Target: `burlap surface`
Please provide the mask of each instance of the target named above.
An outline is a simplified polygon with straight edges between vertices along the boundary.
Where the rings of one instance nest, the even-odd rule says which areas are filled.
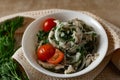
[[[109,42],[109,45],[106,57],[105,58],[99,66],[92,71],[84,75],[78,77],[67,79],[62,79],[48,76],[41,73],[34,69],[27,61],[24,56],[21,48],[17,50],[15,54],[14,53],[13,58],[21,64],[27,73],[29,77],[30,80],[91,80],[95,79],[95,78],[105,67],[110,60],[112,55],[111,53],[113,53],[113,51],[115,55],[116,53],[114,51],[119,48],[120,48],[120,29],[116,27],[108,22],[100,18],[99,17],[92,14],[88,12],[84,11],[80,11],[81,13],[86,14],[91,16],[100,22],[103,26],[107,33]],[[24,28],[22,28],[18,30],[17,29],[16,35],[17,41],[20,46],[20,44],[22,36],[23,33],[28,24],[32,21],[38,17],[53,13],[58,12],[64,11],[65,10],[55,9],[49,9],[51,10],[47,10],[33,11],[27,12],[15,14],[9,16],[3,17],[0,19],[0,21],[5,21],[3,20],[9,19],[16,16],[22,16],[26,17],[25,19]],[[114,60],[113,58],[112,60]],[[29,17],[31,18],[28,18]]]

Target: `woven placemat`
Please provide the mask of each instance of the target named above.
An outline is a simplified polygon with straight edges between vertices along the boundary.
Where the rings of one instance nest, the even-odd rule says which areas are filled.
[[[117,34],[120,33],[120,29],[114,26],[108,22],[104,20],[97,16],[96,16],[89,12],[83,11],[78,11],[84,14],[85,14],[89,15],[101,23],[106,31],[108,37],[109,43],[109,45],[106,57],[105,58],[97,68],[96,68],[92,71],[84,75],[73,78],[66,79],[62,79],[49,76],[43,74],[39,72],[30,65],[27,61],[24,56],[21,48],[19,48],[13,56],[13,58],[21,64],[27,73],[29,77],[30,80],[91,80],[95,79],[96,76],[102,71],[109,61],[111,57],[110,53],[111,53],[117,49],[120,48],[120,35]],[[33,11],[27,12],[15,14],[8,16],[0,18],[0,22],[5,20],[8,19],[12,18],[16,16],[24,16],[25,18],[24,27],[16,31],[16,38],[18,43],[16,43],[20,45],[21,39],[22,39],[22,35],[24,31],[28,24],[32,22],[32,21],[38,17],[50,14],[52,13],[65,11],[66,10],[56,9],[49,9],[51,10],[47,10]]]

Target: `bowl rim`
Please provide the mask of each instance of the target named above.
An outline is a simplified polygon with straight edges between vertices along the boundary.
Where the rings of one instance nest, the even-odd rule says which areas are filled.
[[[107,52],[108,48],[108,37],[106,32],[102,25],[96,20],[92,17],[86,14],[81,13],[81,12],[69,10],[65,10],[61,12],[57,12],[43,16],[38,18],[28,25],[28,26],[25,31],[23,35],[22,42],[22,49],[25,57],[32,67],[33,66],[37,71],[38,69],[38,71],[50,76],[63,78],[67,78],[79,76],[87,73],[93,70],[94,69],[101,63],[105,56]],[[25,35],[26,34],[28,29],[32,26],[33,26],[34,23],[42,18],[46,17],[47,16],[54,15],[52,14],[57,14],[60,13],[58,14],[63,13],[79,13],[84,15],[90,18],[96,22],[98,23],[96,24],[99,24],[103,30],[105,34],[104,36],[106,37],[106,42],[107,40],[106,45],[107,45],[106,48],[105,52],[103,56],[102,55],[100,60],[97,59],[97,62],[92,69],[91,67],[90,69],[85,71],[83,73],[79,73],[81,72],[86,69],[86,68],[80,71],[70,74],[60,74],[52,72],[51,71],[47,72],[47,73],[37,67],[31,62],[27,56],[24,46],[25,41],[24,43]]]

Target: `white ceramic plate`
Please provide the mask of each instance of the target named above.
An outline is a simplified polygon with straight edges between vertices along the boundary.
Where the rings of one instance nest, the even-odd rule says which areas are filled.
[[[108,48],[108,39],[105,31],[101,24],[91,17],[85,14],[79,12],[71,11],[66,10],[66,11],[55,13],[41,17],[40,17],[31,23],[27,28],[24,33],[22,40],[22,48],[25,56],[27,60],[34,68],[43,73],[51,76],[63,78],[73,77],[82,75],[87,73],[92,70],[98,66],[105,56]],[[99,44],[97,53],[99,53],[99,57],[94,61],[86,68],[78,72],[70,74],[61,74],[52,72],[47,70],[40,66],[37,62],[37,58],[35,50],[36,50],[37,38],[37,36],[36,36],[39,30],[43,28],[42,27],[41,25],[42,25],[44,20],[48,18],[50,18],[50,17],[63,21],[67,21],[72,19],[77,18],[83,21],[87,24],[91,26],[92,26],[99,36]]]

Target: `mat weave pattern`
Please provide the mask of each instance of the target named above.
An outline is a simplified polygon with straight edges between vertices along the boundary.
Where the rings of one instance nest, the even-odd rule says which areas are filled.
[[[18,49],[13,56],[13,58],[17,61],[22,65],[26,72],[29,77],[30,80],[94,80],[97,76],[105,67],[110,60],[112,55],[110,54],[113,52],[117,49],[120,48],[120,29],[108,22],[93,14],[89,12],[85,11],[78,11],[84,14],[86,14],[92,17],[101,23],[101,24],[105,30],[107,34],[109,42],[109,45],[106,57],[104,59],[99,66],[98,65],[95,69],[88,73],[84,75],[72,78],[65,79],[57,78],[45,75],[39,72],[30,65],[25,58],[21,48]],[[42,16],[58,12],[61,12],[65,10],[57,9],[51,9],[47,10],[33,11],[21,13],[15,14],[8,16],[7,16],[0,18],[0,22],[4,21],[5,20],[10,19],[16,16],[24,16],[25,18],[24,24],[23,27],[17,30],[15,36],[17,40],[17,44],[20,45],[21,45],[21,42],[22,36],[26,27],[34,20],[41,16]]]

